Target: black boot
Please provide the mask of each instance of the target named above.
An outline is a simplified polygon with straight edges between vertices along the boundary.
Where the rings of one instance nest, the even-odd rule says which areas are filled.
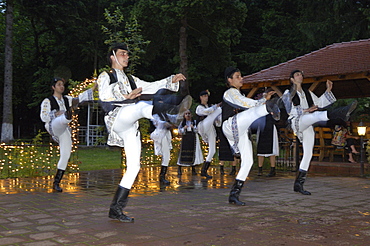
[[[113,219],[117,219],[121,222],[134,222],[134,218],[131,218],[125,215],[122,211],[126,206],[128,201],[129,189],[119,186],[118,186],[110,207],[109,214],[109,218]]]
[[[236,173],[236,166],[232,166],[232,169],[230,173],[228,174],[231,175],[235,175]]]
[[[160,182],[167,185],[170,184],[170,181],[166,180],[165,177],[165,176],[167,172],[168,167],[166,166],[161,166],[161,170],[159,178],[160,178]]]
[[[276,172],[275,167],[271,167],[270,172],[270,173],[265,176],[267,177],[272,177],[276,176]]]
[[[201,176],[208,178],[212,178],[212,176],[208,175],[207,172],[210,165],[210,162],[205,161],[203,164],[203,166],[201,170]]]
[[[262,173],[263,167],[258,167],[258,176],[262,176]]]
[[[280,110],[278,104],[278,98],[275,97],[271,99],[266,101],[266,109],[272,116],[274,120],[279,121],[280,119]]]
[[[179,89],[178,91],[179,95],[185,97],[185,96],[190,94],[189,90],[189,86],[187,80],[182,80],[180,81],[179,82]]]
[[[357,105],[358,104],[356,100],[350,104],[344,107],[337,108],[335,109],[328,109],[327,112],[327,117],[331,120],[341,119],[345,121],[348,121],[350,117],[350,114],[356,109]]]
[[[73,110],[76,110],[78,108],[79,104],[79,98],[72,98],[72,106],[71,106]]]
[[[225,174],[224,170],[224,166],[222,165],[220,165],[220,174],[223,175]]]
[[[197,175],[196,169],[195,166],[192,166],[192,175]]]
[[[59,185],[62,178],[64,174],[65,170],[57,169],[57,172],[54,178],[53,187],[54,190],[58,192],[62,192],[63,191],[61,187]]]
[[[67,120],[71,120],[72,118],[73,112],[72,114],[72,110],[70,107],[69,110],[68,110],[64,113]]]
[[[192,99],[190,95],[184,96],[186,97],[179,96],[170,91],[166,89],[162,89],[155,94],[153,98],[153,105],[152,114],[158,114],[161,120],[169,122],[173,124],[177,124],[179,119],[183,117],[184,112],[190,108],[192,103]],[[178,115],[177,119],[172,117],[167,117],[170,115]]]
[[[181,166],[178,166],[178,175],[182,175],[182,173]]]
[[[244,184],[244,181],[239,180],[235,180],[235,182],[230,192],[229,199],[229,203],[241,206],[245,206],[245,203],[240,201],[239,200],[239,196],[242,188]]]
[[[308,191],[304,190],[303,185],[306,179],[307,171],[302,171],[300,170],[294,184],[294,190],[295,192],[299,192],[304,195],[310,195],[312,194]]]

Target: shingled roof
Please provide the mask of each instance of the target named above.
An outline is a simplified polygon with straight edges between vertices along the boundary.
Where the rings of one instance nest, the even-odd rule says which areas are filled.
[[[304,71],[305,79],[303,83],[315,83],[314,89],[321,91],[325,90],[325,85],[320,85],[320,82],[325,82],[328,78],[334,82],[333,93],[337,84],[340,96],[336,95],[339,98],[353,97],[348,95],[348,92],[354,91],[354,87],[361,87],[358,92],[360,97],[370,97],[370,39],[332,44],[323,48],[272,67],[268,68],[247,76],[243,77],[243,85],[242,89],[248,89],[274,86],[278,87],[285,86],[289,86],[289,82],[288,78],[291,71],[296,69],[300,69]],[[339,81],[344,82],[349,86],[346,94],[341,93],[345,88],[339,85]],[[351,84],[355,82],[357,84]]]

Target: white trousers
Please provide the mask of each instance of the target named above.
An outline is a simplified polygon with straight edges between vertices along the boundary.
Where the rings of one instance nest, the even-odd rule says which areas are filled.
[[[239,140],[237,145],[240,151],[241,159],[241,164],[240,169],[236,178],[237,180],[245,181],[248,175],[253,164],[253,152],[252,143],[249,138],[248,134],[248,130],[251,124],[257,119],[268,114],[265,104],[260,106],[253,107],[245,111],[241,112],[236,115],[237,130],[238,132]],[[234,144],[234,138],[232,130],[232,117],[223,122],[222,129],[230,144],[232,147]]]
[[[129,105],[121,107],[114,122],[112,130],[121,138],[123,138],[126,157],[126,171],[121,179],[120,186],[130,190],[140,170],[141,142],[139,129],[138,131],[136,122],[140,119],[143,118],[153,119],[152,112],[153,106],[146,102],[141,101],[136,104]]]
[[[168,140],[163,139],[162,142],[161,146],[162,150],[162,160],[161,164],[162,166],[166,166],[168,167],[170,159],[170,148],[171,148],[170,144],[172,144],[167,141]]]
[[[326,111],[317,111],[312,113],[301,116],[299,122],[299,129],[302,133],[302,139],[303,155],[302,160],[301,160],[299,169],[304,171],[308,171],[312,157],[313,153],[313,149],[315,140],[315,134],[314,129],[312,125],[318,122],[322,121],[326,121],[328,120]]]
[[[215,120],[222,112],[222,111],[221,107],[217,107],[217,109],[209,115],[203,120],[198,124],[198,130],[199,130],[202,137],[208,144],[208,153],[206,159],[207,162],[211,162],[216,152],[216,138],[217,136],[216,131],[214,125],[213,125]]]
[[[59,139],[60,154],[60,158],[58,162],[57,167],[58,169],[65,170],[67,166],[69,158],[70,158],[72,147],[72,142],[70,129],[68,125],[68,123],[72,121],[67,119],[66,118],[64,114],[62,114],[54,119],[51,123],[53,134],[55,136]]]

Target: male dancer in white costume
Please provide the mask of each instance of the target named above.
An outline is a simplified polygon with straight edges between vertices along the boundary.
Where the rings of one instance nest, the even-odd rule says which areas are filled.
[[[199,96],[200,98],[201,104],[197,106],[196,110],[196,114],[199,120],[197,125],[198,131],[202,138],[208,145],[208,153],[206,159],[203,164],[201,172],[201,176],[208,178],[212,178],[213,177],[207,174],[208,169],[216,152],[216,138],[217,136],[215,126],[214,128],[214,123],[216,119],[222,112],[221,107],[221,103],[215,105],[209,106],[208,101],[210,94],[208,90],[204,90],[206,91],[201,91]]]
[[[342,120],[347,121],[353,111],[357,105],[357,101],[352,102],[350,105],[332,110],[333,109],[323,109],[326,107],[335,102],[336,98],[332,92],[333,82],[329,80],[326,81],[326,90],[319,98],[312,92],[302,87],[304,76],[302,70],[293,70],[290,75],[290,82],[293,84],[291,90],[286,90],[282,98],[286,109],[289,115],[288,121],[289,120],[291,127],[298,138],[301,141],[303,149],[303,156],[299,166],[298,174],[294,184],[294,191],[306,195],[312,195],[309,191],[304,190],[303,185],[306,179],[307,172],[312,158],[315,136],[313,124],[320,122],[325,122],[329,120]]]
[[[183,81],[187,78],[181,73],[153,82],[147,82],[133,76],[128,76],[124,71],[129,62],[129,53],[127,45],[122,43],[113,45],[108,52],[108,61],[112,68],[112,72],[116,74],[113,82],[108,72],[103,72],[98,76],[99,94],[99,99],[103,102],[116,102],[116,107],[109,111],[105,117],[105,122],[109,133],[108,140],[108,145],[120,146],[125,148],[127,169],[119,184],[111,204],[109,212],[109,218],[116,219],[122,222],[134,222],[134,218],[127,217],[122,211],[128,201],[128,195],[140,169],[141,140],[138,128],[138,120],[142,118],[153,119],[153,114],[160,114],[165,117],[167,113],[175,114],[175,105],[168,105],[162,101],[160,105],[155,105],[155,99],[153,99],[153,103],[149,101],[139,101],[138,98],[143,94],[155,94],[161,89],[167,89],[171,91],[177,91],[179,88],[179,81]],[[191,96],[186,96],[181,107],[186,108],[190,107],[191,100]]]
[[[239,201],[239,197],[241,190],[253,164],[253,151],[251,142],[248,134],[250,125],[257,119],[268,114],[272,114],[273,118],[277,121],[280,117],[280,111],[275,101],[270,99],[275,92],[271,91],[265,94],[263,99],[255,100],[245,97],[240,90],[243,84],[240,70],[232,67],[225,68],[225,77],[226,83],[229,88],[223,95],[222,110],[222,129],[224,133],[235,153],[240,153],[241,161],[240,169],[230,192],[229,199],[229,203],[244,206],[244,202]]]
[[[166,121],[161,120],[158,115],[153,115],[154,120],[153,118],[152,122],[156,129],[151,133],[150,137],[154,143],[154,155],[162,155],[161,165],[161,169],[159,177],[161,183],[167,185],[171,183],[165,178],[169,164],[170,160],[170,152],[172,148],[172,135],[171,133],[172,125]]]
[[[62,188],[60,187],[60,183],[66,169],[72,148],[71,130],[68,124],[72,121],[72,108],[76,109],[79,103],[84,101],[93,100],[93,92],[95,85],[93,89],[89,89],[80,94],[77,98],[73,98],[70,96],[63,96],[65,88],[65,81],[61,78],[54,78],[51,83],[51,87],[53,91],[53,95],[47,98],[45,98],[41,104],[41,108],[40,117],[43,122],[45,122],[45,127],[48,132],[57,143],[59,143],[60,151],[60,158],[57,165],[57,172],[54,179],[53,185],[53,189],[58,192],[62,192]]]

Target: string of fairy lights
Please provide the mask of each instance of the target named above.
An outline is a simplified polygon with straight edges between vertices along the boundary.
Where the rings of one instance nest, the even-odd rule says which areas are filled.
[[[50,145],[35,144],[23,142],[10,145],[4,143],[0,144],[0,178],[19,177],[31,177],[49,175],[53,172],[59,159],[59,146],[50,142]],[[69,172],[78,172],[79,170],[78,150],[79,140],[79,123],[78,114],[73,114],[72,120],[70,124],[72,136],[72,153],[67,167]],[[143,138],[142,141],[144,147],[142,154],[141,163],[145,165],[156,165],[161,162],[161,156],[154,155],[153,142],[151,139]],[[76,97],[88,88],[91,88],[97,79],[96,73],[95,72],[92,78],[88,78],[84,81],[78,84],[71,89],[68,95],[74,97]],[[173,148],[171,152],[171,164],[176,164],[177,161],[178,151],[180,147],[181,137],[178,136],[177,129],[174,129],[173,134]],[[201,144],[204,155],[207,154],[208,150],[206,144]],[[122,166],[125,166],[125,153],[123,148],[122,151]],[[94,91],[94,99],[98,99],[98,93]]]

